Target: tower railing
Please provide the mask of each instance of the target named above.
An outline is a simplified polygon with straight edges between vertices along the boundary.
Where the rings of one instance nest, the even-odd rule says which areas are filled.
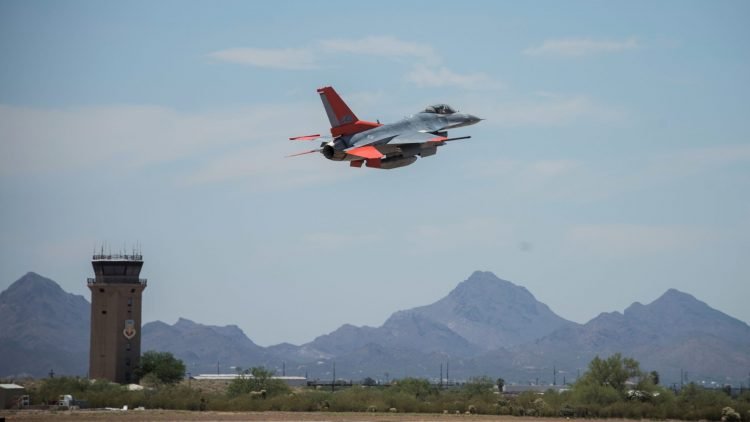
[[[109,282],[105,281],[99,281],[98,282],[96,278],[87,278],[87,285],[92,286],[90,285],[101,284],[106,284]],[[145,286],[143,287],[147,286],[147,279],[143,278],[139,278],[137,282],[138,283],[132,282],[125,282],[122,284],[139,284]]]
[[[92,260],[120,260],[139,261],[143,261],[143,258],[141,254],[94,254]]]

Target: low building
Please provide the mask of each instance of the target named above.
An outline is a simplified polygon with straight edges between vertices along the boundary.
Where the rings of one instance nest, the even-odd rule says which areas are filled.
[[[26,393],[25,387],[15,384],[0,384],[0,409],[18,408],[19,401]]]
[[[558,392],[566,391],[569,390],[569,386],[565,385],[509,385],[505,384],[503,388],[503,395],[518,395],[525,392],[534,392],[538,394],[544,394],[546,391],[551,390]]]
[[[191,379],[201,381],[201,380],[222,381],[230,382],[230,381],[240,377],[240,374],[201,374],[191,377]],[[272,379],[283,381],[288,386],[292,387],[307,386],[307,378],[299,376],[273,376]],[[247,378],[253,378],[253,376],[248,374],[249,375],[241,375]]]

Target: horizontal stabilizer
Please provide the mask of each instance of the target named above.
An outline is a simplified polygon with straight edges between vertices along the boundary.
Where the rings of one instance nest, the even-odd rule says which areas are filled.
[[[318,148],[320,149],[316,149],[303,152],[290,155],[289,155],[285,157],[288,158],[302,155],[309,154],[322,151],[322,148]]]
[[[353,155],[364,158],[371,159],[375,159],[382,158],[384,155],[378,149],[373,146],[364,146],[362,147],[354,148],[346,151],[347,154]]]
[[[309,135],[294,137],[289,138],[289,140],[300,141],[305,141],[314,140],[319,138],[322,136],[319,134],[315,134],[313,135]]]

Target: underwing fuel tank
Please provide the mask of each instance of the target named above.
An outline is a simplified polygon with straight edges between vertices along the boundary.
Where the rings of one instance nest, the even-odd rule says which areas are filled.
[[[407,166],[414,163],[418,158],[415,156],[411,156],[407,157],[389,157],[381,159],[371,159],[366,162],[367,167],[383,169],[392,169]]]

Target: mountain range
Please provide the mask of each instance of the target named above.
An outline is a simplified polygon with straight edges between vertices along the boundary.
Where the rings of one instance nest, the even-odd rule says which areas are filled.
[[[33,273],[27,273],[0,294],[0,365],[0,376],[19,374],[32,374],[36,376],[45,376],[51,371],[67,374],[85,374],[88,369],[90,318],[90,304],[83,296],[66,293],[56,282]]]
[[[623,312],[603,313],[583,325],[569,321],[557,315],[522,286],[498,278],[492,273],[478,271],[462,282],[445,297],[429,305],[395,312],[379,327],[345,325],[304,345],[280,344],[264,348],[252,342],[238,326],[207,326],[181,317],[173,326],[160,321],[143,324],[142,350],[170,351],[184,361],[192,374],[230,372],[237,367],[265,366],[290,375],[306,375],[311,378],[330,379],[334,361],[337,377],[360,379],[368,376],[379,379],[413,376],[438,378],[442,365],[452,380],[487,374],[520,383],[573,381],[595,355],[606,356],[618,352],[639,360],[643,369],[659,371],[664,382],[679,382],[682,371],[688,371],[691,380],[707,379],[733,383],[745,382],[750,364],[750,326],[715,309],[686,293],[671,289],[650,304],[634,303]],[[85,375],[88,359],[90,304],[81,296],[66,293],[53,281],[33,273],[27,273],[0,295],[0,377],[27,375],[42,377],[53,369],[56,373]]]

